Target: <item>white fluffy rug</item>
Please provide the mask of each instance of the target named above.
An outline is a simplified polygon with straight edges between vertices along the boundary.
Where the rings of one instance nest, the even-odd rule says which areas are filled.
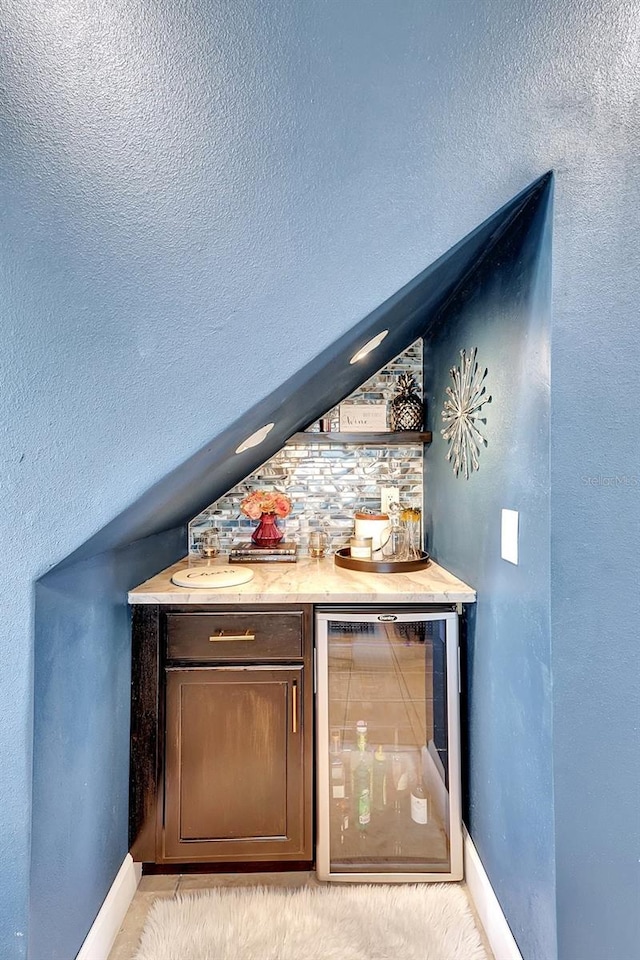
[[[453,884],[426,884],[418,885],[372,885],[291,889],[257,887],[217,889],[193,896],[179,896],[174,899],[157,899],[149,913],[135,960],[488,960],[463,889]]]

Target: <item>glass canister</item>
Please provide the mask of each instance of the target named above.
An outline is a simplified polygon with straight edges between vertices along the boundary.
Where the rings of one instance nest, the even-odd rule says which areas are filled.
[[[402,509],[400,516],[406,532],[406,538],[405,559],[409,560],[420,559],[422,555],[421,538],[421,508],[415,505],[411,505]]]
[[[391,527],[388,540],[383,546],[382,550],[383,558],[387,560],[397,561],[406,559],[407,549],[407,531],[405,525],[401,524],[400,519],[400,507],[397,501],[393,501],[389,507],[389,513],[391,520]]]

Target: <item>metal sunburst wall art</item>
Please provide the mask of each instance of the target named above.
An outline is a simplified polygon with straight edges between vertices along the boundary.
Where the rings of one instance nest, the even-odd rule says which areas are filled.
[[[464,349],[460,351],[461,362],[459,367],[449,370],[454,386],[445,388],[449,399],[445,400],[441,416],[446,425],[441,431],[442,437],[450,443],[446,459],[452,463],[452,467],[456,476],[463,474],[468,480],[472,471],[479,469],[479,454],[482,446],[487,446],[487,441],[481,432],[479,424],[486,424],[486,417],[481,417],[482,407],[493,399],[486,395],[485,379],[489,369],[481,370],[476,360],[477,348],[473,348],[467,357]]]

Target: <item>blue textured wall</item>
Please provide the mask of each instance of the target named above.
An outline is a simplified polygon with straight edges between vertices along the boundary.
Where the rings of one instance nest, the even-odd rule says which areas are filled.
[[[555,226],[552,447],[554,741],[560,954],[563,960],[601,960],[605,941],[612,955],[628,955],[629,927],[619,923],[633,905],[633,799],[639,767],[631,729],[638,714],[634,643],[637,494],[583,483],[581,478],[636,470],[635,353],[640,274],[633,259],[639,210],[636,7],[626,0],[486,0],[482,4],[427,0],[304,0],[243,0],[121,1],[113,4],[11,0],[4,10],[0,85],[2,350],[0,356],[3,509],[0,528],[8,569],[0,584],[3,845],[0,851],[0,951],[10,959],[25,954],[31,810],[33,583],[334,340],[539,174],[552,167],[558,174]],[[628,829],[616,831],[612,796]]]
[[[161,569],[184,554],[186,530],[182,527],[45,575],[36,587],[33,810],[29,954],[36,959],[66,960],[76,954],[127,852],[131,649],[128,610],[123,600],[128,590],[147,577],[152,569]]]
[[[549,448],[550,390],[551,186],[532,216],[519,218],[473,272],[443,312],[425,345],[425,382],[429,384],[429,426],[435,438],[426,453],[425,515],[430,550],[439,562],[475,586],[479,597],[466,636],[466,808],[464,817],[524,957],[551,960],[556,956],[550,609]],[[445,390],[452,382],[448,370],[461,364],[460,351],[477,347],[480,369],[488,368],[485,385],[492,402],[484,405],[479,426],[488,443],[479,453],[479,471],[456,477],[446,457],[450,446],[440,433]],[[501,508],[519,510],[519,565],[513,565],[500,558]]]

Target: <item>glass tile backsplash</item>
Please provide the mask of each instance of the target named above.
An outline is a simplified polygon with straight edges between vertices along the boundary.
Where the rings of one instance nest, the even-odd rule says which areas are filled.
[[[289,443],[263,465],[194,518],[189,525],[189,555],[199,556],[199,544],[203,531],[213,525],[219,529],[222,552],[227,552],[234,542],[248,540],[257,523],[240,514],[240,501],[253,489],[276,489],[286,493],[292,503],[292,511],[286,519],[277,521],[287,540],[297,541],[300,555],[308,554],[308,539],[311,531],[321,529],[329,536],[330,553],[346,545],[354,527],[353,515],[357,508],[381,509],[381,487],[396,487],[401,506],[422,506],[423,476],[423,447],[421,443],[393,444],[367,442],[363,444],[314,442],[311,437],[303,443]],[[409,371],[414,377],[422,396],[422,339],[414,344],[372,377],[349,397],[347,401],[362,403],[388,403],[397,392],[398,374]],[[337,431],[339,424],[339,406],[327,412],[332,431]],[[311,434],[320,430],[319,421],[310,425],[307,431]]]

